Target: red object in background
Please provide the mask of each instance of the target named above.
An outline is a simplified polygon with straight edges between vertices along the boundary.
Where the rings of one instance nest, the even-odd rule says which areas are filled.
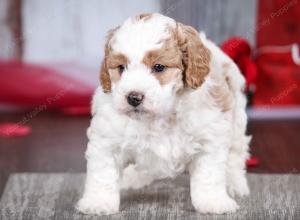
[[[52,110],[61,110],[61,109],[74,107],[79,108],[89,108],[92,94],[94,90],[93,86],[88,85],[82,82],[63,75],[54,70],[36,65],[19,62],[0,62],[0,71],[1,75],[0,86],[0,103],[23,107],[32,108],[37,111]]]
[[[262,53],[257,56],[257,63],[259,72],[259,76],[257,82],[257,87],[253,102],[254,106],[283,106],[300,105],[300,63],[296,64],[292,57],[291,53],[291,49],[287,47],[287,51],[277,51],[274,49],[269,49],[272,51]]]
[[[259,74],[258,75],[256,92],[254,96],[253,104],[256,106],[281,106],[300,105],[300,60],[299,56],[300,34],[300,4],[299,0],[260,0],[258,3],[258,11],[256,43],[257,45],[257,58],[256,60]]]
[[[252,167],[258,165],[258,159],[255,157],[253,156],[246,161],[246,165],[249,167]]]
[[[11,137],[22,136],[26,136],[30,134],[31,132],[31,127],[23,125],[19,125],[18,123],[2,123],[4,124],[0,124],[0,137]]]
[[[249,90],[251,85],[254,85],[256,80],[257,74],[256,64],[254,62],[252,58],[251,48],[249,43],[246,40],[239,37],[232,37],[226,41],[221,45],[221,49],[231,58],[232,58],[239,68],[246,79],[246,88],[248,92]]]
[[[258,0],[258,7],[256,29],[257,32],[256,37],[256,42],[257,48],[264,46],[276,45],[281,46],[288,45],[294,43],[300,44],[300,4],[299,0]]]
[[[61,110],[63,114],[73,116],[81,116],[81,115],[83,116],[90,115],[91,111],[90,106],[86,106],[81,107],[70,107],[64,108]]]

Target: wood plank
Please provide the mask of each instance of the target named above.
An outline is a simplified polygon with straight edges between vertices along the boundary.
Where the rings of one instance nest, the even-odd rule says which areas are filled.
[[[108,220],[117,220],[121,219],[136,220],[167,220],[199,220],[197,219],[206,220],[215,219],[224,220],[253,219],[257,220],[270,219],[300,219],[300,188],[298,184],[300,180],[300,175],[267,175],[249,174],[248,177],[251,193],[249,197],[239,198],[238,201],[240,208],[236,213],[231,213],[224,215],[203,215],[196,212],[191,203],[188,177],[184,174],[172,180],[157,181],[149,186],[139,190],[121,191],[121,211],[117,214],[99,217],[99,216],[84,215],[75,210],[75,205],[82,193],[85,175],[81,174],[31,174],[25,173],[12,175],[10,179],[5,192],[0,202],[0,219],[4,220],[17,219],[29,220],[36,219],[56,219],[89,220],[93,219]]]

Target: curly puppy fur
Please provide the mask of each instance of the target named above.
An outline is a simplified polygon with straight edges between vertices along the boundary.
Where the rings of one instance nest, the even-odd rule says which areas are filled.
[[[83,213],[105,215],[119,212],[120,190],[131,188],[135,189],[148,185],[155,179],[172,178],[187,170],[190,175],[191,200],[194,207],[199,213],[224,213],[237,211],[238,206],[233,197],[249,195],[249,191],[245,174],[245,162],[248,157],[248,146],[250,138],[245,135],[247,120],[245,110],[246,100],[243,94],[245,81],[235,63],[203,34],[190,27],[176,22],[172,19],[159,14],[144,14],[129,18],[120,26],[109,32],[105,49],[105,55],[101,67],[100,75],[101,85],[95,92],[92,104],[92,120],[87,132],[89,140],[86,153],[87,165],[87,174],[84,193],[76,207]],[[143,98],[142,103],[133,107],[128,101],[129,94],[133,92]],[[155,71],[156,63],[164,66],[162,71]]]

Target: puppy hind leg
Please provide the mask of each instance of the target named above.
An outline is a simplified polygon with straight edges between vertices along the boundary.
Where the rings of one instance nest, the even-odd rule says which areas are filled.
[[[247,183],[246,174],[246,160],[247,160],[249,156],[248,149],[248,145],[250,138],[246,136],[244,136],[239,140],[234,142],[231,148],[230,147],[227,163],[227,170],[226,174],[227,182],[226,180],[227,185],[227,189],[228,193],[232,196],[239,196],[241,197],[249,195],[249,188]]]
[[[226,191],[226,158],[227,152],[217,152],[215,153],[207,153],[203,155],[199,155],[194,158],[190,166],[190,173],[191,177],[190,181],[191,193],[191,197],[193,205],[198,212],[203,213],[208,213],[221,214],[231,212],[235,212],[239,207],[235,201],[231,198],[229,196]]]

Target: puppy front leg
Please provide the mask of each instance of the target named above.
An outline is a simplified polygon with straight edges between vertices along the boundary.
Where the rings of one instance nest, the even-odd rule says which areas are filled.
[[[89,142],[87,153],[86,151],[87,165],[87,173],[85,187],[83,196],[80,200],[77,205],[77,209],[81,212],[87,214],[106,215],[116,213],[119,211],[120,200],[119,177],[119,172],[118,167],[112,153],[104,149],[98,149]]]
[[[233,199],[229,197],[226,191],[226,161],[228,152],[229,151],[221,147],[212,152],[206,152],[202,154],[197,154],[190,165],[190,176],[191,197],[193,205],[198,212],[202,213],[212,213],[219,214],[236,211],[238,209],[238,205],[236,203]]]

